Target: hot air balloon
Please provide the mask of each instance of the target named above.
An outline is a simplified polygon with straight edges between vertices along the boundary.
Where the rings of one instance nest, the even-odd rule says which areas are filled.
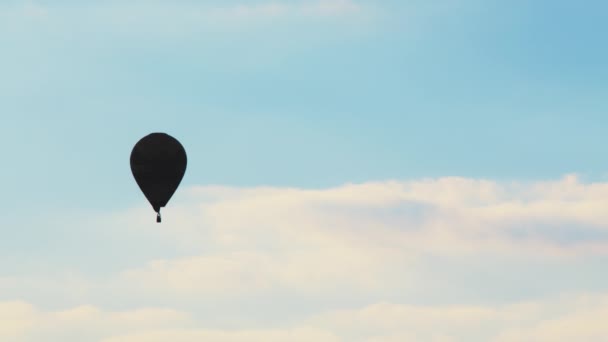
[[[131,153],[130,160],[131,171],[139,187],[154,210],[157,214],[157,222],[161,222],[160,209],[166,206],[170,199],[176,191],[184,176],[187,164],[187,158],[185,150],[179,141],[165,133],[153,133],[144,137],[136,143]]]

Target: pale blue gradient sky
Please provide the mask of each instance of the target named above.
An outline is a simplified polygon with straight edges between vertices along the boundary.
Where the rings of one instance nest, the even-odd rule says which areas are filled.
[[[24,205],[91,208],[124,206],[138,200],[126,165],[133,142],[150,131],[167,131],[181,139],[188,149],[191,165],[184,184],[279,185],[318,187],[377,179],[402,179],[451,175],[513,179],[554,178],[573,171],[595,178],[604,176],[608,159],[602,157],[605,141],[608,48],[601,42],[608,25],[603,18],[608,5],[598,0],[581,5],[570,1],[459,1],[396,1],[362,2],[371,9],[353,16],[314,18],[293,15],[259,22],[208,24],[194,20],[184,22],[183,15],[199,8],[214,7],[214,2],[105,2],[2,2],[1,8],[6,21],[1,24],[0,84],[4,167],[0,170],[6,194],[1,204],[12,211]]]

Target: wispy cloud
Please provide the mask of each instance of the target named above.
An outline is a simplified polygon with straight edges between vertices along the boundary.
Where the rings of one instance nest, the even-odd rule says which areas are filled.
[[[327,19],[367,14],[371,14],[371,10],[353,0],[308,0],[295,2],[277,1],[259,2],[253,3],[229,1],[219,5],[201,4],[189,2],[145,2],[133,1],[94,3],[48,4],[43,5],[31,3],[12,5],[0,5],[0,18],[6,18],[5,25],[20,26],[31,24],[37,20],[55,29],[66,27],[78,27],[82,29],[110,32],[137,33],[173,34],[198,33],[202,31],[248,28],[259,25],[272,25],[285,24],[294,19],[319,18]]]
[[[45,311],[29,303],[21,301],[0,303],[0,338],[7,341],[31,341],[54,340],[75,341],[81,339],[93,339],[98,340],[104,336],[129,333],[135,331],[148,330],[151,326],[157,329],[193,329],[191,317],[187,314],[168,309],[146,308],[120,312],[106,312],[96,307],[87,305],[56,311]]]
[[[602,340],[601,317],[607,313],[605,306],[607,298],[605,294],[594,294],[557,297],[498,306],[466,306],[462,305],[440,306],[413,306],[385,303],[379,303],[360,309],[329,313],[312,319],[320,326],[328,328],[332,331],[340,331],[345,336],[369,336],[359,340],[372,341],[393,341],[400,337],[407,336],[415,341],[431,341],[438,340],[459,341],[464,340],[489,341],[570,341],[574,339],[593,340]]]
[[[246,5],[244,4],[222,7],[212,8],[210,12],[216,16],[223,19],[236,18],[242,19],[257,18],[263,18],[292,15],[295,16],[312,16],[343,15],[354,14],[363,10],[363,6],[352,0],[319,0],[321,1],[281,2],[272,2]]]
[[[556,297],[497,306],[469,305],[456,305],[416,306],[382,302],[359,308],[324,312],[307,318],[297,323],[268,328],[236,328],[223,329],[205,328],[205,322],[189,314],[169,309],[149,308],[127,311],[105,311],[93,306],[82,306],[59,311],[44,311],[28,303],[20,301],[0,303],[0,337],[6,340],[27,342],[54,339],[68,341],[91,339],[107,342],[173,341],[184,342],[205,340],[222,341],[363,341],[367,342],[378,341],[487,341],[501,342],[508,341],[543,341],[602,340],[605,333],[604,317],[608,312],[606,308],[608,297],[605,293]]]

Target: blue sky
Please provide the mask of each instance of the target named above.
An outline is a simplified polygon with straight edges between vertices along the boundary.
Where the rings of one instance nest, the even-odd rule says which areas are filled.
[[[224,186],[239,192],[266,186],[291,195],[290,189],[316,189],[330,196],[347,184],[405,182],[426,193],[428,187],[453,186],[453,177],[490,182],[502,196],[478,199],[509,211],[511,203],[526,203],[530,195],[540,201],[569,201],[555,194],[576,192],[569,216],[550,222],[556,206],[523,208],[532,212],[512,233],[534,227],[542,239],[575,253],[563,239],[602,245],[605,227],[593,212],[599,210],[608,161],[604,156],[608,86],[608,48],[605,42],[607,2],[603,1],[520,0],[372,1],[355,0],[247,1],[10,1],[0,3],[0,144],[3,148],[3,166],[0,170],[2,220],[4,268],[10,273],[37,277],[41,269],[64,270],[100,277],[145,263],[153,257],[168,260],[201,252],[192,246],[176,248],[164,231],[120,233],[145,224],[136,215],[153,218],[131,175],[128,162],[132,146],[148,132],[164,131],[179,139],[188,151],[189,165],[181,190],[174,196],[175,212],[184,214],[183,227],[206,229],[197,219],[213,220],[223,216],[196,216],[196,205],[204,202],[197,187]],[[588,267],[581,271],[581,263],[560,272],[560,262],[541,266],[560,280],[580,271],[596,280],[563,285],[571,289],[601,291],[608,282],[594,275],[604,257],[593,254]],[[485,296],[465,292],[467,279],[454,297],[428,293],[428,302],[497,300],[498,290]],[[368,219],[377,224],[416,216],[399,204]],[[461,263],[489,271],[504,262],[512,267],[529,264],[529,259],[514,261],[509,257],[475,266],[465,256]],[[202,192],[223,207],[241,203],[206,187]],[[521,294],[527,299],[565,289],[548,284]],[[429,274],[420,277],[439,278],[446,266],[443,253]],[[429,198],[403,190],[404,196],[444,204],[442,195]],[[518,298],[517,271],[506,276],[514,298]],[[465,191],[485,195],[486,183],[475,183]],[[349,215],[339,210],[331,220],[345,221]],[[370,195],[361,189],[348,203]],[[562,176],[577,173],[577,186]],[[532,265],[521,273],[532,276],[538,270]],[[104,301],[84,296],[84,302]],[[85,267],[94,263],[99,274]],[[511,188],[510,182],[521,182],[521,187]],[[71,297],[70,305],[84,304]]]
[[[12,19],[3,25],[2,81],[3,145],[19,145],[7,151],[1,177],[9,181],[11,201],[52,200],[65,206],[97,206],[115,202],[123,205],[136,200],[125,161],[135,140],[151,131],[169,131],[186,144],[192,165],[185,184],[278,185],[315,187],[385,178],[404,179],[452,175],[509,179],[536,179],[576,172],[595,178],[603,177],[607,159],[602,158],[606,85],[606,47],[601,43],[605,25],[601,15],[606,9],[604,2],[588,2],[585,6],[565,1],[530,2],[524,1],[370,2],[361,4],[370,10],[356,18],[282,18],[233,26],[229,24],[180,23],[180,17],[193,8],[218,6],[209,1],[201,5],[191,2],[118,3],[30,2],[13,1],[1,5]],[[133,27],[120,23],[120,12],[135,16]],[[154,20],[166,9],[174,10],[158,24]],[[42,17],[34,14],[37,5],[44,10]]]

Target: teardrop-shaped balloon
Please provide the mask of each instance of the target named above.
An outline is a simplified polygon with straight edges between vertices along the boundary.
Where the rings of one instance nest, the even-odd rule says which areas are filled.
[[[186,170],[187,164],[187,156],[185,150],[179,141],[165,133],[153,133],[144,137],[136,143],[131,153],[130,160],[131,171],[139,187],[157,214],[157,222],[161,222],[160,212],[160,208],[165,207],[177,189],[182,180]]]

